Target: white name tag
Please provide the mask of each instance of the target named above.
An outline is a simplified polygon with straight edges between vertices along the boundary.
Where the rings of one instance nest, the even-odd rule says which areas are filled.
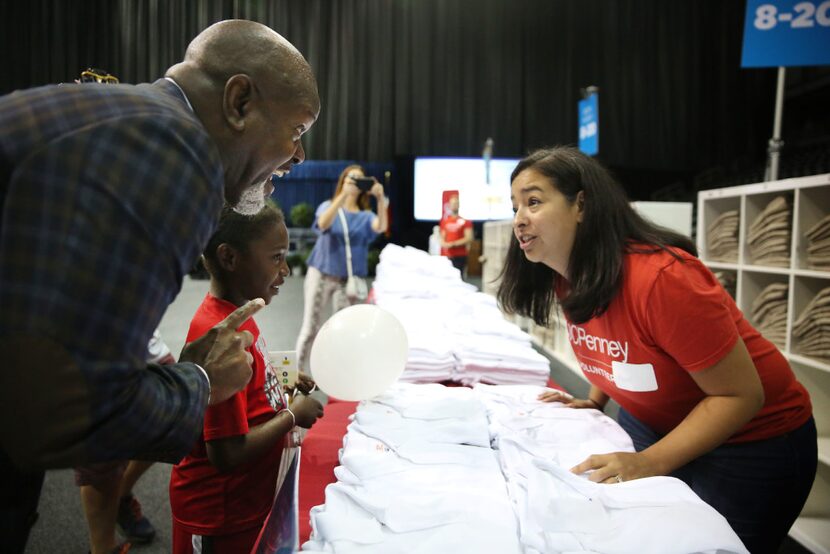
[[[654,391],[658,389],[656,378],[652,364],[648,363],[644,364],[632,364],[612,361],[612,369],[615,383],[618,388],[634,392],[647,392]]]

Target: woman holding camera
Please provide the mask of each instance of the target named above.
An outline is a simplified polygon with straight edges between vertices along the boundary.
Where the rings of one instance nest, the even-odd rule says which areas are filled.
[[[308,269],[304,283],[304,317],[297,343],[298,363],[299,370],[310,373],[308,362],[312,343],[322,324],[322,312],[331,300],[334,312],[364,300],[366,294],[346,288],[350,272],[359,280],[364,280],[368,272],[367,258],[369,246],[379,234],[386,231],[388,224],[387,211],[388,201],[385,196],[383,187],[375,178],[366,178],[364,169],[358,165],[350,165],[341,172],[332,199],[324,202],[317,208],[313,228],[318,234],[318,239],[308,259]],[[370,196],[377,198],[377,214],[370,209]]]

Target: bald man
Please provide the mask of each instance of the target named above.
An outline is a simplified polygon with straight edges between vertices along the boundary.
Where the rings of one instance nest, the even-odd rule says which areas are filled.
[[[169,69],[164,79],[144,85],[47,86],[0,96],[0,351],[4,357],[0,371],[0,539],[6,552],[22,551],[35,513],[44,469],[125,458],[177,462],[192,446],[201,432],[206,405],[225,400],[245,386],[251,376],[250,333],[235,330],[263,304],[252,300],[202,339],[187,346],[174,366],[144,365],[148,340],[213,231],[224,202],[246,213],[257,212],[271,192],[270,175],[285,173],[305,159],[301,138],[317,120],[320,106],[316,83],[307,61],[288,41],[266,26],[248,21],[223,21],[204,30],[189,46],[183,61]]]

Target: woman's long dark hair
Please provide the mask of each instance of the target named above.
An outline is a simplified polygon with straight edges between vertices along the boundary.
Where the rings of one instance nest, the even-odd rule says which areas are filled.
[[[561,308],[573,323],[583,323],[605,312],[618,291],[622,281],[624,255],[628,252],[650,252],[664,250],[679,258],[670,248],[675,247],[697,256],[697,250],[689,238],[646,221],[631,206],[623,189],[600,163],[572,147],[556,147],[535,151],[519,162],[511,176],[511,182],[523,171],[530,169],[548,178],[553,186],[571,203],[576,202],[578,193],[583,192],[584,199],[583,218],[577,227],[568,267],[567,295],[561,302]],[[538,325],[549,325],[556,297],[555,291],[565,278],[544,264],[529,262],[519,247],[517,239],[513,236],[508,250],[497,296],[499,303],[504,311],[532,318]]]

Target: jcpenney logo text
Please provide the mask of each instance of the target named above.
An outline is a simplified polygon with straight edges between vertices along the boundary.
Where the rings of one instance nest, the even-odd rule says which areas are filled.
[[[569,339],[574,347],[584,345],[587,349],[605,354],[613,358],[617,358],[624,363],[628,362],[629,345],[627,341],[618,341],[592,335],[587,333],[586,330],[576,325],[569,323],[567,326]]]

